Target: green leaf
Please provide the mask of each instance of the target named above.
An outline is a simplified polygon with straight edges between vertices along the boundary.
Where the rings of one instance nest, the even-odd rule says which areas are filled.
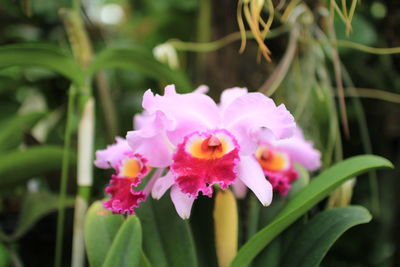
[[[2,233],[0,238],[8,242],[17,240],[22,236],[38,221],[43,217],[48,214],[52,212],[57,210],[60,204],[58,196],[47,192],[41,192],[37,193],[31,193],[26,196],[23,201],[22,208],[15,231],[10,235],[6,235]],[[64,204],[66,206],[73,206],[74,202],[74,198],[68,198]]]
[[[152,266],[150,262],[147,257],[143,251],[141,251],[140,260],[139,267],[150,267]]]
[[[349,206],[347,207],[337,208],[325,211],[318,214],[309,222],[308,222],[291,243],[287,251],[289,254],[283,257],[283,261],[280,266],[289,266],[308,267],[319,266],[323,258],[334,243],[345,231],[359,224],[368,223],[372,218],[369,212],[365,208],[356,206]]]
[[[85,236],[85,244],[89,262],[91,267],[100,267],[103,263],[114,239],[117,233],[124,221],[123,216],[119,215],[112,214],[110,210],[105,209],[100,201],[95,201],[91,206],[88,211],[86,216],[84,228]]]
[[[19,144],[20,145],[23,139],[23,134],[30,129],[43,117],[45,113],[41,112],[34,112],[32,113],[26,114],[13,117],[3,124],[1,125],[0,132],[0,151],[4,151],[16,148]]]
[[[78,64],[70,57],[61,52],[58,48],[50,45],[40,44],[16,44],[12,45],[8,45],[0,47],[0,68],[3,68],[15,66],[29,66],[42,67],[56,72],[64,76],[79,85],[83,85],[83,77],[82,72]]]
[[[107,254],[103,267],[112,267],[116,266],[125,267],[132,267],[139,266],[142,260],[142,231],[140,222],[137,216],[131,214],[123,224],[120,228],[117,234],[114,239],[112,244]]]
[[[25,182],[31,178],[45,173],[51,171],[60,170],[63,156],[63,149],[55,146],[37,146],[20,151],[16,151],[0,156],[0,188],[7,186],[13,186]],[[73,164],[75,160],[70,160],[71,164]]]
[[[193,89],[190,83],[182,72],[171,69],[165,65],[157,61],[150,55],[146,53],[141,49],[136,48],[126,49],[110,48],[99,53],[89,67],[89,72],[94,73],[100,70],[114,68],[128,69],[148,76],[162,82],[176,85],[178,91],[183,92],[189,92]]]
[[[302,215],[324,198],[337,187],[345,181],[351,178],[369,170],[386,167],[387,169],[393,165],[387,160],[381,157],[370,155],[363,155],[350,158],[335,165],[322,173],[317,177],[306,187],[293,198],[269,225],[264,228],[255,235],[245,244],[240,249],[231,266],[247,266],[266,245],[295,221]]]
[[[143,248],[153,266],[189,266],[194,267],[198,265],[197,256],[192,234],[189,225],[187,221],[181,219],[176,212],[169,195],[165,195],[159,200],[153,200],[149,198],[137,211],[143,225],[143,231],[144,241]]]
[[[3,267],[10,266],[11,261],[11,257],[9,253],[5,247],[1,242],[0,245],[0,267]]]

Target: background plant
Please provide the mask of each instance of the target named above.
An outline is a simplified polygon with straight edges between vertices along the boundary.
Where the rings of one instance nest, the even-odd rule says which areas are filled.
[[[284,102],[323,152],[324,168],[352,155],[371,152],[388,157],[396,164],[398,160],[398,94],[399,83],[396,26],[398,9],[393,2],[363,1],[266,1],[259,11],[244,16],[244,20],[264,19],[267,23],[273,17],[265,42],[271,52],[272,62],[257,61],[259,42],[255,28],[245,22],[247,45],[242,55],[238,53],[243,35],[237,25],[237,3],[214,3],[210,1],[104,1],[70,2],[1,1],[0,6],[0,92],[1,96],[0,131],[0,180],[2,195],[2,254],[5,261],[44,266],[54,264],[49,252],[55,241],[56,232],[55,209],[73,206],[73,196],[80,196],[87,201],[102,198],[108,173],[95,170],[93,184],[77,187],[76,172],[79,130],[87,101],[93,96],[96,100],[94,122],[94,146],[101,149],[117,135],[124,135],[131,127],[132,115],[139,110],[142,92],[149,87],[157,89],[174,82],[180,92],[188,92],[201,83],[210,85],[212,95],[217,96],[222,89],[239,85],[271,95],[279,103]],[[173,209],[165,203],[150,204],[139,212],[143,235],[143,255],[137,242],[132,245],[144,264],[179,266],[183,262],[204,265],[216,265],[212,221],[213,200],[203,199],[195,208],[191,222],[183,222],[176,218],[165,224],[158,222]],[[325,266],[338,264],[387,265],[396,264],[397,235],[392,235],[397,205],[393,200],[397,187],[396,172],[380,173],[379,189],[373,172],[368,179],[360,179],[354,191],[354,201],[370,209],[375,217],[374,222],[343,237],[366,246],[349,246],[345,238],[338,243],[324,262]],[[272,208],[261,210],[251,198],[238,203],[241,226],[240,246],[273,219],[278,220],[288,206],[275,217],[274,210],[279,211],[288,200],[278,199]],[[303,224],[299,221],[270,244],[256,261],[262,265],[265,261],[283,265],[279,259],[284,256],[284,241]],[[177,51],[179,67],[175,69],[153,58],[152,48],[165,43]],[[66,209],[64,241],[58,236],[59,244],[64,244],[63,264],[68,265],[71,257],[72,209]],[[124,221],[119,216],[110,218],[112,230],[117,238],[121,230],[139,232],[139,222],[134,218]],[[350,185],[335,193],[327,205],[338,205],[352,193]],[[369,214],[360,208],[354,208],[359,216],[340,229],[369,220]],[[107,20],[106,14],[114,9],[123,14],[120,21]],[[359,164],[360,169],[383,166],[388,163],[372,160],[371,165]],[[327,210],[305,224],[304,231],[316,220],[323,220]],[[310,215],[324,209],[326,203],[322,202],[311,210]],[[148,247],[158,244],[157,255],[150,255]],[[43,251],[38,254],[31,251],[32,243]],[[196,250],[191,246],[180,247],[176,244],[196,244]],[[63,180],[62,191],[67,190],[68,194],[57,194]],[[172,245],[173,235],[183,238]],[[87,242],[89,261],[93,266],[89,246]],[[64,179],[59,180],[62,164]],[[164,230],[171,225],[177,227],[170,231]],[[357,171],[352,171],[346,177],[354,176]],[[118,245],[110,244],[110,252]],[[260,33],[265,29],[260,22]]]

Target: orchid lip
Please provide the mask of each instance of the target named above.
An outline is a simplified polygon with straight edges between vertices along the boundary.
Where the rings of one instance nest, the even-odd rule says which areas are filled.
[[[178,184],[181,191],[195,198],[201,193],[204,195],[211,196],[213,191],[213,186],[217,185],[224,189],[234,182],[237,177],[237,173],[236,168],[239,161],[239,146],[236,140],[232,134],[226,130],[222,129],[217,129],[204,132],[195,132],[185,137],[183,142],[178,145],[177,151],[174,155],[174,160],[171,169],[175,177],[175,182]]]

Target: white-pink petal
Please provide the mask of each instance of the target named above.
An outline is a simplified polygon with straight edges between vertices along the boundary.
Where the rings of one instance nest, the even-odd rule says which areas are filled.
[[[177,185],[173,185],[175,186],[172,186],[170,195],[172,201],[179,216],[183,219],[188,219],[190,216],[192,206],[195,199],[190,197],[186,194],[180,191],[179,187]]]
[[[283,150],[288,153],[293,161],[300,164],[308,170],[312,171],[317,169],[321,167],[321,152],[313,148],[313,143],[309,141],[305,140],[304,136],[299,128],[296,128],[295,133],[293,137],[287,139],[277,140],[275,146]]]
[[[133,151],[126,140],[120,137],[116,137],[116,143],[111,145],[107,146],[107,148],[103,150],[98,150],[96,153],[96,158],[94,162],[95,166],[106,169],[109,168],[113,168],[117,169],[117,167],[121,160],[125,155],[125,153]]]
[[[233,192],[235,196],[239,199],[244,199],[247,193],[247,188],[245,184],[239,179],[238,178],[232,186]]]
[[[224,109],[232,103],[235,99],[248,93],[248,92],[247,88],[243,88],[235,87],[233,88],[225,89],[222,93],[220,99],[220,105],[221,109]]]
[[[207,95],[199,93],[176,94],[174,86],[166,86],[164,96],[154,95],[150,90],[146,91],[143,100],[143,106],[146,111],[151,114],[159,111],[163,113],[169,120],[173,121],[174,128],[170,130],[172,138],[174,139],[170,141],[175,144],[181,141],[184,136],[194,131],[201,131],[209,129],[214,129],[220,125],[220,116],[218,107],[214,101]]]
[[[242,156],[239,165],[239,169],[238,177],[249,189],[253,191],[253,192],[262,204],[262,205],[267,206],[271,203],[273,195],[273,190],[271,184],[267,180],[264,175],[263,171],[260,165],[257,161],[253,156]]]
[[[284,105],[276,106],[273,100],[260,93],[248,93],[234,99],[226,108],[222,110],[222,119],[224,127],[231,131],[237,139],[242,149],[242,153],[247,154],[254,153],[257,143],[257,131],[260,131],[264,127],[271,131],[272,134],[278,139],[290,137],[293,133],[295,126],[294,118],[286,108]]]
[[[155,181],[155,182],[152,189],[152,197],[155,199],[160,199],[164,194],[174,183],[174,176],[170,170],[165,176],[161,177]]]
[[[172,156],[174,147],[171,145],[166,135],[166,131],[173,127],[173,122],[167,119],[162,112],[158,111],[150,115],[148,119],[146,119],[145,125],[141,129],[133,131],[129,131],[126,138],[132,150],[148,159],[148,164],[153,167],[168,167],[172,162]]]

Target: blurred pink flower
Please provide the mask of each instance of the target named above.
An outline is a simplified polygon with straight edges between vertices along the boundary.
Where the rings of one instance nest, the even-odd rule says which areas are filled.
[[[146,164],[147,160],[140,155],[133,152],[125,139],[118,137],[116,139],[116,143],[107,147],[106,149],[97,151],[96,156],[95,164],[97,167],[106,169],[113,168],[116,173],[112,177],[109,184],[104,191],[111,196],[111,199],[103,203],[104,207],[116,213],[125,214],[134,214],[134,208],[139,207],[139,202],[145,200],[147,194],[142,190],[135,190],[134,188],[140,184],[143,177],[148,173],[149,169]]]
[[[321,166],[320,156],[321,158],[320,152],[313,148],[312,142],[306,141],[300,128],[295,128],[294,135],[290,138],[277,140],[271,135],[268,132],[264,133],[260,139],[259,146],[255,153],[255,158],[257,159],[263,170],[265,175],[271,183],[275,192],[276,191],[283,196],[287,195],[291,187],[292,182],[297,179],[298,175],[297,171],[293,168],[295,163],[303,166],[306,170],[313,171],[317,169]],[[246,193],[246,189],[244,185],[238,184],[235,187],[236,196],[244,197]]]

